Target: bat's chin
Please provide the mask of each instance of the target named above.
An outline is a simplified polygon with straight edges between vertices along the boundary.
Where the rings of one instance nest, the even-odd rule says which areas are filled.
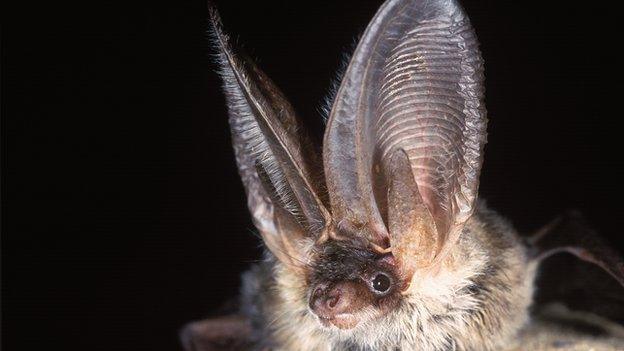
[[[329,318],[318,316],[320,322],[323,326],[331,328],[331,327],[335,327],[342,330],[348,330],[352,329],[357,326],[360,321],[354,314],[345,313],[343,314],[339,314]]]

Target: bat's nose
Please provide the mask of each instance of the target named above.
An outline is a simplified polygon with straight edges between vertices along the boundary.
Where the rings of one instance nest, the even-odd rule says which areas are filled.
[[[320,317],[324,319],[332,319],[340,315],[353,313],[361,308],[361,304],[358,298],[358,288],[355,282],[341,282],[329,287],[321,286],[316,287],[310,299],[310,308]]]

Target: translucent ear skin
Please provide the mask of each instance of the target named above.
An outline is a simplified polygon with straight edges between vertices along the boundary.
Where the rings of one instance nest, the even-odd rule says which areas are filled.
[[[418,268],[426,267],[432,262],[440,244],[439,238],[433,217],[424,202],[412,173],[408,156],[402,149],[396,150],[385,168],[386,178],[389,182],[388,193],[388,221],[390,236],[390,242],[393,254],[399,262],[402,274],[407,281]]]
[[[246,191],[248,208],[265,244],[275,258],[248,273],[254,281],[244,283],[241,313],[192,323],[181,332],[185,350],[233,350],[266,349],[257,342],[266,337],[271,347],[291,349],[301,346],[333,349],[382,347],[408,349],[494,349],[523,341],[517,332],[540,325],[529,315],[531,308],[553,296],[562,302],[560,291],[577,298],[580,285],[588,292],[579,299],[607,311],[606,316],[624,321],[624,295],[621,290],[602,289],[605,283],[624,288],[624,262],[621,255],[598,237],[575,212],[563,215],[529,239],[520,239],[511,225],[484,207],[466,229],[465,247],[458,247],[461,233],[475,210],[487,133],[487,118],[484,104],[483,63],[474,29],[457,0],[386,0],[369,24],[350,60],[333,103],[323,141],[322,163],[317,158],[290,103],[268,77],[250,60],[235,51],[214,7],[209,3],[213,42],[217,48],[237,166]],[[571,266],[566,265],[551,278],[547,275],[549,257],[562,251],[589,263],[598,274],[571,274]],[[358,321],[346,328],[334,322],[346,314]],[[536,266],[544,261],[537,278],[548,282],[544,288],[533,283]],[[353,300],[348,309],[338,310],[335,305]],[[315,322],[344,330],[328,332]],[[387,277],[385,287],[378,286],[377,276]],[[559,342],[560,325],[555,325],[554,341]],[[383,333],[369,337],[368,332],[377,328]],[[333,310],[336,314],[325,313],[322,309]],[[322,172],[313,170],[322,164]]]
[[[215,11],[211,10],[214,42],[218,48],[234,146],[238,167],[247,192],[249,209],[266,243],[274,253],[291,250],[302,235],[323,238],[334,233],[357,236],[384,250],[390,240],[394,252],[411,257],[412,262],[403,261],[407,271],[433,262],[432,257],[440,260],[456,241],[463,225],[473,212],[485,140],[486,119],[483,104],[482,63],[475,34],[460,6],[454,0],[388,0],[380,9],[368,27],[349,64],[333,105],[324,139],[323,162],[331,213],[324,206],[319,189],[325,189],[312,181],[308,145],[293,109],[276,86],[249,60],[234,51]],[[395,192],[396,197],[387,197],[386,190],[397,186],[396,174],[401,174],[415,196],[405,199]],[[408,223],[429,228],[426,234],[420,230],[409,232],[402,228]],[[392,158],[398,149],[402,152],[400,173]],[[293,231],[299,225],[299,232],[285,237],[280,226]],[[382,171],[395,168],[395,173],[382,176]],[[403,209],[418,219],[404,218]],[[299,253],[286,252],[285,256],[301,257]],[[417,201],[403,206],[399,201]]]
[[[387,227],[383,222],[385,208],[384,199],[377,196],[388,186],[387,179],[378,176],[379,169],[385,168],[397,150],[401,149],[406,153],[411,173],[405,176],[414,178],[422,201],[433,218],[438,236],[435,255],[442,257],[456,241],[463,225],[473,213],[486,138],[486,114],[483,102],[483,66],[475,33],[459,4],[452,0],[390,0],[383,4],[367,28],[349,64],[332,108],[324,140],[324,165],[334,221],[354,223],[354,227],[369,226],[371,230],[360,230],[359,233],[377,233]],[[371,235],[368,240],[376,240],[375,235]],[[388,212],[387,217],[397,217]],[[385,234],[390,237],[397,235],[390,233]]]
[[[228,110],[234,150],[239,172],[247,193],[248,204],[254,223],[268,247],[276,256],[290,265],[293,264],[285,257],[300,257],[302,253],[293,251],[297,247],[294,242],[304,235],[317,235],[327,223],[329,216],[318,196],[315,184],[311,181],[309,162],[306,158],[310,153],[303,129],[295,115],[292,107],[279,90],[251,61],[236,53],[227,36],[222,29],[221,22],[215,9],[210,6],[210,17],[214,42],[217,47]],[[263,170],[263,178],[258,173],[259,169]]]

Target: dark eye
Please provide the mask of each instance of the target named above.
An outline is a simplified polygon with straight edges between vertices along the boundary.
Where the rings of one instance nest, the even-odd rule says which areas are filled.
[[[372,281],[372,286],[374,290],[380,293],[384,293],[388,291],[390,289],[391,285],[391,280],[389,276],[383,273],[377,273],[374,277]]]

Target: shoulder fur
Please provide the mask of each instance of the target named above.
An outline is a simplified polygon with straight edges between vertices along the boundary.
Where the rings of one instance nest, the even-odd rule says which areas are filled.
[[[244,279],[244,310],[251,316],[257,329],[257,344],[275,350],[327,351],[334,350],[494,350],[511,344],[521,329],[528,321],[528,308],[531,304],[535,266],[529,259],[514,229],[496,213],[481,205],[467,224],[459,242],[442,269],[435,274],[415,274],[411,287],[399,308],[382,318],[347,331],[323,328],[308,309],[305,279],[282,267],[276,260],[271,260],[251,270]]]

